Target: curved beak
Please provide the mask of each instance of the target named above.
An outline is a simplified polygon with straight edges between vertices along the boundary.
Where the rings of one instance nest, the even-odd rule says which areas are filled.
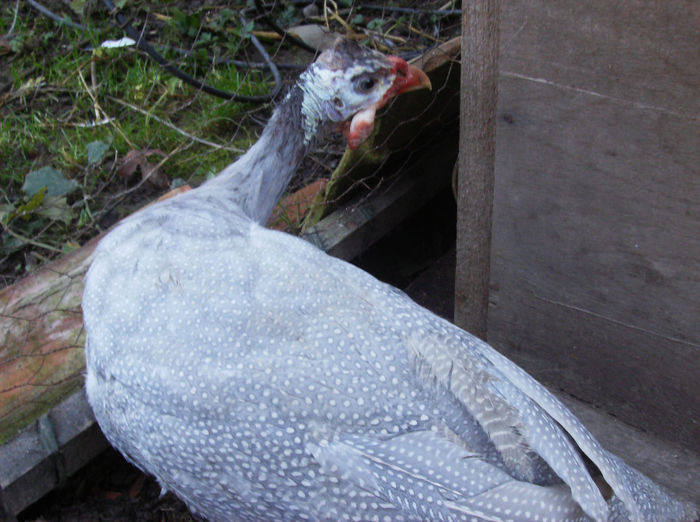
[[[404,60],[395,56],[388,56],[387,58],[393,65],[393,69],[396,75],[393,85],[385,94],[382,100],[382,105],[387,102],[393,97],[403,93],[423,88],[432,89],[431,83],[429,78],[421,69],[409,64]]]
[[[424,88],[432,89],[431,83],[427,75],[420,69],[409,64],[404,60],[395,56],[387,56],[395,75],[394,82],[384,95],[379,102],[366,108],[354,115],[350,123],[343,128],[347,133],[349,149],[354,149],[367,139],[373,130],[376,110],[382,107],[392,98],[403,93]]]

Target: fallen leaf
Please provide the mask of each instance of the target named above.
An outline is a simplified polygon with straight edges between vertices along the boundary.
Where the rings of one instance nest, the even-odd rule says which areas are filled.
[[[84,16],[84,15],[86,0],[71,0],[70,5],[71,9],[78,15],[81,17]]]
[[[7,54],[13,52],[12,44],[9,40],[2,38],[0,38],[0,55]]]
[[[46,195],[47,190],[45,186],[43,186],[25,203],[20,205],[17,209],[15,215],[21,217],[26,220],[28,220],[33,212],[41,205]]]
[[[332,32],[322,26],[315,24],[305,24],[288,28],[287,32],[291,33],[308,45],[320,51],[332,47],[337,38],[340,36],[338,33]]]
[[[169,179],[158,168],[157,163],[150,163],[147,159],[148,156],[155,154],[163,158],[168,154],[158,149],[149,149],[142,151],[131,149],[122,159],[116,171],[117,175],[123,178],[128,179],[132,177],[138,169],[141,173],[141,178],[154,187],[160,189],[165,189],[169,187]]]
[[[54,221],[60,221],[65,224],[69,224],[75,215],[74,211],[68,204],[65,196],[46,196],[43,200],[40,206],[35,212],[36,214]]]
[[[288,229],[290,225],[299,225],[313,202],[317,193],[324,189],[329,180],[322,178],[310,184],[282,199],[274,209],[268,221],[268,227],[281,230]]]
[[[120,160],[116,172],[117,176],[128,180],[137,170],[144,155],[140,151],[132,149]]]
[[[74,180],[68,179],[59,171],[51,167],[47,166],[40,169],[33,171],[26,175],[22,189],[30,198],[36,194],[44,187],[46,187],[46,192],[48,196],[61,196],[69,194],[76,190],[80,185]]]
[[[102,141],[97,140],[87,144],[88,164],[92,165],[98,163],[102,160],[109,149],[109,144]]]

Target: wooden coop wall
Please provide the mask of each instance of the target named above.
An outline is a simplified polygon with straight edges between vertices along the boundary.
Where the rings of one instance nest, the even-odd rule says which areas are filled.
[[[601,407],[634,425],[699,451],[700,428],[700,134],[700,2],[676,0],[596,1],[511,0],[502,2],[499,91],[489,327],[489,341],[544,382]]]

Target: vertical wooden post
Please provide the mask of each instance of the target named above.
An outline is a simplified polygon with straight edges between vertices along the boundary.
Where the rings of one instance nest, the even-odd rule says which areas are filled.
[[[455,291],[455,323],[485,340],[487,327],[493,188],[494,184],[495,141],[498,65],[499,21],[499,0],[462,0],[461,92],[460,105],[460,134],[457,231],[457,257]]]

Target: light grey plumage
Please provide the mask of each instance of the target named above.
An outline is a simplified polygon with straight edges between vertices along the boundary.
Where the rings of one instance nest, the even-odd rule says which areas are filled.
[[[649,520],[693,518],[693,508],[671,499],[653,483],[604,450],[570,412],[530,376],[481,341],[412,302],[404,294],[350,265],[327,255],[297,238],[261,227],[312,140],[328,126],[361,113],[365,118],[350,123],[350,135],[366,136],[375,108],[410,86],[424,81],[403,63],[343,42],[321,56],[274,114],[259,142],[240,160],[200,188],[158,204],[125,220],[100,243],[86,281],[83,305],[87,333],[87,390],[91,405],[106,436],[129,460],[157,477],[164,489],[172,490],[196,512],[212,520],[327,519],[399,520]],[[616,496],[604,499],[577,452],[581,450],[597,465]],[[369,92],[357,82],[372,78]]]

